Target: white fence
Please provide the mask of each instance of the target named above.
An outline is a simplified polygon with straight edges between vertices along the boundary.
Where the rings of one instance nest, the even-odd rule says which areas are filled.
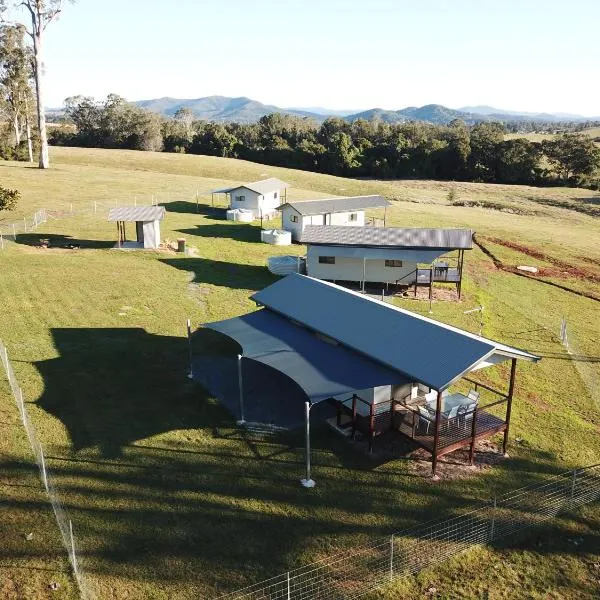
[[[413,528],[356,548],[220,597],[220,600],[348,600],[360,597],[394,581],[438,564],[474,546],[490,544],[503,538],[517,534],[569,510],[575,509],[600,498],[600,464],[550,478],[544,483],[520,489],[498,498],[476,510],[453,518]]]
[[[6,346],[0,340],[0,357],[29,442],[39,469],[42,482],[47,493],[65,546],[75,579],[79,588],[81,597],[85,600],[90,600],[92,596],[85,587],[84,580],[77,556],[78,554],[76,541],[73,531],[72,521],[67,511],[62,504],[45,460],[43,449],[33,425],[30,420],[26,409],[22,390],[19,386],[10,362]]]

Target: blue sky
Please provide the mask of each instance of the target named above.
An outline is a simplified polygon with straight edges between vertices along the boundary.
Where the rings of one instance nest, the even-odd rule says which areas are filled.
[[[452,107],[482,104],[517,110],[600,114],[600,0],[245,0],[79,0],[74,4],[67,4],[59,21],[48,28],[46,39],[46,105],[58,106],[66,96],[80,94],[102,97],[112,91],[132,100],[165,96],[191,98],[209,95],[246,96],[278,106],[319,106],[361,109],[375,107],[393,109],[436,102]]]

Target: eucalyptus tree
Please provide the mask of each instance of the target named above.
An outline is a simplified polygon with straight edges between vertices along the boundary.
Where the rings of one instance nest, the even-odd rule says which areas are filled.
[[[32,76],[32,63],[31,50],[25,44],[23,26],[5,25],[0,26],[0,101],[8,116],[14,131],[14,148],[19,149],[25,129],[28,144],[29,160],[33,162],[30,121],[30,108],[34,105],[30,83]]]
[[[21,23],[32,40],[33,50],[33,67],[36,95],[36,100],[39,142],[40,142],[39,167],[44,170],[49,167],[49,157],[44,103],[43,72],[43,48],[44,34],[49,24],[56,19],[62,11],[64,4],[64,0],[0,0],[0,10],[3,22]]]

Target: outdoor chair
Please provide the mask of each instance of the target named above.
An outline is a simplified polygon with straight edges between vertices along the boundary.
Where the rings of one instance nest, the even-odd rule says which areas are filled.
[[[456,420],[457,428],[459,424],[458,421],[458,415],[460,406],[456,405],[458,406],[453,407],[445,417],[447,428],[449,428],[454,420],[455,422]]]
[[[419,416],[419,428],[423,420],[426,424],[426,433],[429,434],[429,428],[435,415],[425,406],[418,406]]]
[[[458,422],[460,426],[461,418],[465,427],[467,426],[467,422],[473,419],[474,412],[477,406],[478,402],[472,402],[471,404],[465,405],[459,407],[458,416]]]
[[[471,389],[466,397],[475,402],[478,402],[480,395],[480,393],[473,389]]]

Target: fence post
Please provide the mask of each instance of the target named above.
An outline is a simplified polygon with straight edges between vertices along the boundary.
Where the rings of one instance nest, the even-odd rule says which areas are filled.
[[[24,226],[24,231],[26,234],[27,230],[27,226],[26,217],[23,218]]]
[[[291,600],[291,591],[290,574],[288,570],[287,575],[287,597],[286,595],[287,600]]]
[[[72,565],[75,575],[79,575],[76,555],[75,551],[75,547],[72,522],[69,518],[69,529],[71,548],[72,561]]]
[[[191,322],[189,318],[186,323],[187,327],[188,348],[189,354],[189,369],[188,378],[193,380],[193,352],[191,334]]]
[[[18,396],[18,403],[19,409],[24,426],[29,437],[29,432],[26,424],[25,417],[25,411],[23,393],[21,388],[19,386],[18,391],[19,391]]]
[[[0,233],[0,249],[4,250],[4,243],[2,233]]]
[[[493,542],[494,538],[495,528],[495,521],[497,505],[497,497],[495,493],[493,498],[492,513],[491,521],[490,534],[490,542]]]
[[[39,448],[42,470],[42,477],[45,489],[47,494],[49,494],[48,481],[47,477],[45,461],[43,451],[42,445],[38,444]]]
[[[96,215],[97,211],[97,201],[94,201],[94,212]]]
[[[13,238],[16,243],[16,227],[14,223],[12,224],[13,234]]]
[[[389,578],[391,582],[393,579],[393,571],[394,549],[394,534],[392,534],[390,540],[390,555],[389,574]]]

